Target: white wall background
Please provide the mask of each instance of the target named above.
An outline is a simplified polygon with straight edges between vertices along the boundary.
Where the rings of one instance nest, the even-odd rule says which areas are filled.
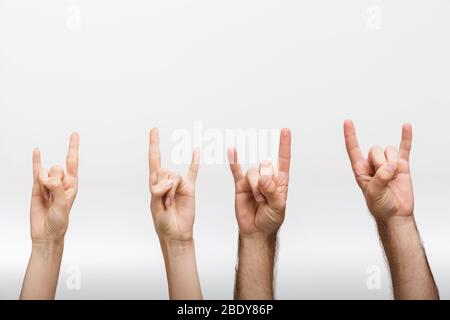
[[[450,0],[370,0],[197,1],[91,0],[0,0],[0,298],[17,299],[30,251],[28,218],[31,183],[31,152],[36,145],[42,149],[45,166],[64,162],[69,133],[76,129],[81,135],[80,191],[71,217],[57,297],[61,299],[166,299],[167,293],[163,262],[149,212],[147,181],[147,132],[153,126],[160,126],[165,166],[180,169],[170,162],[171,134],[178,129],[192,130],[194,121],[200,120],[207,129],[245,128],[264,129],[290,127],[293,131],[293,167],[287,220],[280,234],[280,249],[277,272],[278,299],[390,299],[390,283],[374,225],[352,176],[344,148],[341,128],[344,118],[354,118],[359,129],[360,141],[366,151],[373,144],[398,144],[402,122],[412,122],[415,130],[413,168],[416,196],[416,217],[442,297],[450,299],[450,211],[448,201],[450,193],[450,45],[448,41],[450,26]],[[205,298],[232,298],[237,231],[233,208],[233,182],[226,165],[203,165],[198,183],[198,206],[195,232],[199,267]],[[383,275],[381,290],[367,290],[367,268],[372,265],[380,266]],[[66,284],[71,265],[81,269],[81,290],[70,290]]]

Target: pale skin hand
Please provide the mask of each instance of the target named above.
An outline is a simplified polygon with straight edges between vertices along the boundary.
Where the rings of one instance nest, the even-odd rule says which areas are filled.
[[[196,262],[193,234],[193,228],[195,217],[195,185],[199,167],[200,155],[198,149],[193,152],[192,161],[186,178],[176,173],[161,168],[161,160],[158,129],[153,128],[150,133],[149,163],[150,171],[151,209],[156,231],[159,237],[165,262],[169,288],[169,295],[171,299],[180,300],[193,300],[202,299],[202,296]]]
[[[239,261],[237,271],[235,291],[235,299],[273,299],[273,271],[275,263],[276,239],[278,231],[284,221],[288,191],[291,153],[291,134],[289,129],[283,129],[280,136],[278,170],[274,170],[272,163],[265,161],[260,164],[259,168],[250,168],[244,176],[239,162],[236,148],[228,149],[228,157],[235,184],[235,208],[239,229]]]
[[[435,299],[439,297],[438,293],[420,238],[414,219],[414,198],[412,181],[410,171],[410,156],[412,144],[412,126],[408,124],[403,125],[401,142],[399,151],[395,146],[390,146],[385,149],[375,146],[371,148],[368,157],[364,157],[358,142],[354,125],[352,121],[347,120],[344,124],[344,132],[347,150],[356,180],[365,197],[367,205],[377,224],[379,232],[389,263],[394,289],[394,298],[399,299]]]
[[[35,149],[33,153],[33,183],[30,216],[32,247],[32,252],[25,277],[20,299],[54,299],[60,268],[64,244],[64,237],[68,227],[69,214],[74,202],[78,188],[78,160],[79,138],[78,134],[74,132],[71,136],[66,163],[66,172],[59,166],[54,166],[49,170],[41,167],[41,157],[39,149]]]

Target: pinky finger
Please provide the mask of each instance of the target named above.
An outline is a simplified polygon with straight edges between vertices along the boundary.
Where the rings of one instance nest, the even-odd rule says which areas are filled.
[[[35,196],[39,196],[41,193],[39,182],[39,174],[41,167],[41,156],[40,152],[38,148],[35,148],[33,152],[33,182],[32,195]]]
[[[201,159],[201,152],[199,148],[196,148],[193,152],[192,156],[192,160],[188,171],[188,180],[193,183],[195,183],[198,175],[198,172]]]

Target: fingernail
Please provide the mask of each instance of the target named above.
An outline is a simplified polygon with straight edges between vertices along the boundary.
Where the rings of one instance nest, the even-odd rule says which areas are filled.
[[[388,168],[393,171],[396,171],[398,166],[398,164],[393,162],[388,162]]]
[[[170,197],[167,197],[165,203],[166,207],[170,207],[172,202]]]
[[[261,164],[260,170],[260,174],[263,175],[268,176],[273,175],[273,167],[271,162],[269,161],[263,161]]]
[[[169,187],[173,185],[173,181],[171,180],[170,180],[166,182],[166,186]]]

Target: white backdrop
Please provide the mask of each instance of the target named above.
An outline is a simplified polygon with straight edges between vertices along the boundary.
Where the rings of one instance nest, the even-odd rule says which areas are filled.
[[[0,298],[17,299],[30,252],[29,225],[29,206],[31,187],[31,152],[36,145],[42,149],[44,165],[63,164],[69,136],[76,129],[81,136],[80,191],[71,215],[57,297],[61,299],[166,299],[167,293],[163,260],[150,216],[147,182],[147,134],[152,125],[160,128],[165,166],[183,171],[186,167],[173,164],[170,155],[176,143],[170,139],[176,130],[185,129],[193,133],[194,122],[200,121],[205,129],[276,129],[289,126],[293,132],[293,164],[287,218],[281,232],[277,276],[277,297],[281,299],[387,299],[391,297],[390,281],[374,225],[353,178],[343,144],[342,123],[345,118],[355,119],[363,148],[367,151],[372,144],[399,144],[402,123],[408,121],[414,125],[413,173],[416,195],[416,217],[442,298],[450,298],[450,210],[447,202],[450,192],[450,90],[450,45],[447,38],[450,27],[450,2],[446,0],[369,0],[213,1],[83,0],[0,0]],[[198,263],[205,298],[232,299],[238,228],[234,219],[232,179],[226,164],[202,165],[198,183],[196,237]],[[366,285],[370,265],[381,269],[381,289],[370,291]],[[67,284],[74,270],[81,272],[81,289],[73,290]]]

